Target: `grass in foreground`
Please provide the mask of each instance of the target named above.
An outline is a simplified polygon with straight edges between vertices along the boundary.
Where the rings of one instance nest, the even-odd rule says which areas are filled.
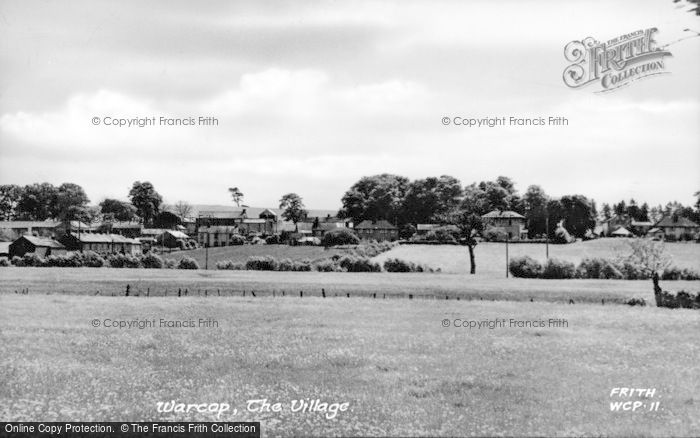
[[[617,435],[696,436],[700,434],[699,399],[700,346],[694,336],[700,329],[700,313],[687,310],[540,303],[368,300],[189,298],[142,299],[68,296],[0,296],[0,419],[13,421],[164,420],[215,420],[208,414],[157,414],[156,402],[174,400],[187,403],[226,402],[239,410],[239,415],[225,419],[261,421],[264,433],[272,436],[311,435]],[[164,318],[169,319],[215,318],[220,328],[122,330],[90,327],[92,319]],[[566,318],[569,328],[477,330],[441,326],[443,319],[513,318],[517,319]],[[610,389],[618,387],[656,387],[659,412],[610,412]],[[330,402],[350,402],[350,410],[329,421],[317,413],[291,413],[288,408],[291,399],[317,397]],[[262,397],[287,404],[282,413],[253,414],[245,412],[245,401]]]

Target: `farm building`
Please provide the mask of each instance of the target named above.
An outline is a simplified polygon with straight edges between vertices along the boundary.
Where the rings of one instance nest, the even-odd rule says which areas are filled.
[[[0,221],[0,229],[10,230],[18,236],[26,234],[54,238],[63,234],[68,230],[77,233],[79,229],[83,232],[91,232],[95,230],[94,226],[77,221],[65,222],[50,220],[44,221]]]
[[[111,233],[120,235],[129,238],[135,238],[140,237],[144,226],[140,223],[136,222],[125,221],[123,222],[111,222]]]
[[[691,240],[696,238],[700,232],[700,225],[699,225],[687,218],[674,215],[670,215],[664,217],[658,222],[653,227],[659,231],[656,234],[662,235],[664,239],[683,240]]]
[[[156,244],[161,245],[167,248],[185,248],[190,238],[188,235],[181,231],[175,230],[165,230],[156,237]]]
[[[392,241],[398,239],[398,228],[385,220],[381,220],[373,222],[368,220],[364,220],[353,228],[360,239],[373,239],[379,241]]]
[[[33,253],[44,258],[50,255],[56,255],[65,253],[65,247],[57,241],[49,238],[29,235],[23,235],[9,245],[9,256],[12,257],[16,256],[21,257],[29,253]]]
[[[482,216],[485,227],[489,226],[500,230],[507,235],[509,240],[516,240],[527,239],[527,229],[525,228],[526,218],[514,211],[504,211],[494,210]]]
[[[114,234],[90,233],[85,233],[77,234],[69,233],[61,237],[60,242],[68,249],[74,251],[92,251],[100,253],[117,253],[136,254],[141,253],[141,243],[135,239],[130,239],[120,235]]]
[[[197,238],[199,245],[203,247],[215,247],[232,245],[234,237],[240,235],[239,232],[238,227],[234,226],[203,226],[198,229]]]

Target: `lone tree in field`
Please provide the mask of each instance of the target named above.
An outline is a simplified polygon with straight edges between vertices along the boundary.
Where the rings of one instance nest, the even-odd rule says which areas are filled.
[[[244,194],[242,193],[238,187],[231,187],[233,188],[228,188],[228,190],[232,198],[232,201],[237,205],[235,206],[240,207],[240,204],[243,198],[244,198]]]
[[[467,246],[469,254],[470,268],[470,274],[475,274],[476,270],[475,255],[474,250],[477,244],[476,235],[483,230],[483,223],[481,217],[477,214],[464,210],[458,210],[448,213],[443,219],[445,223],[449,223],[457,226],[460,231],[460,237],[459,242],[463,245]]]
[[[281,198],[280,201],[279,208],[283,210],[282,216],[285,220],[293,222],[295,226],[295,230],[298,230],[297,223],[306,217],[307,213],[304,207],[302,199],[297,193],[288,193]]]

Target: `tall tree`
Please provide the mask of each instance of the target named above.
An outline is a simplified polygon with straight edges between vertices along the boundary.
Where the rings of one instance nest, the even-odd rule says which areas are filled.
[[[188,203],[184,201],[178,201],[173,207],[173,212],[177,215],[183,220],[188,217],[190,217],[193,211],[193,207]]]
[[[462,190],[460,181],[453,177],[444,175],[438,178],[434,177],[416,180],[410,183],[404,200],[403,207],[402,217],[406,222],[415,223],[426,223],[436,221],[438,217],[456,208],[461,200]]]
[[[604,203],[602,207],[602,216],[603,220],[607,220],[611,218],[612,216],[612,210],[609,204],[605,203]]]
[[[569,233],[574,236],[580,238],[584,237],[589,230],[593,230],[596,222],[595,218],[596,216],[593,202],[582,195],[569,195],[561,197],[559,201],[561,206],[561,210],[559,219],[564,219],[564,226]]]
[[[0,185],[0,218],[4,220],[11,220],[15,217],[17,206],[22,196],[22,187],[14,184],[9,184],[5,185]]]
[[[69,210],[73,212],[73,214],[81,208],[86,207],[89,202],[89,200],[85,192],[81,186],[73,183],[63,183],[57,188],[55,216],[64,221],[69,214]],[[74,207],[79,209],[77,210],[73,209]]]
[[[244,198],[244,194],[242,193],[238,187],[232,187],[228,189],[228,190],[232,198],[232,201],[237,205],[235,206],[240,207],[240,204],[243,198]]]
[[[352,218],[357,222],[364,220],[370,220],[374,221],[383,219],[401,225],[407,221],[401,215],[410,180],[405,177],[385,173],[385,174],[363,177],[346,192],[342,198],[342,207],[338,216]]]
[[[135,181],[129,193],[129,197],[132,203],[137,210],[138,215],[143,219],[146,224],[150,224],[160,210],[160,206],[162,203],[162,196],[156,192],[153,185],[149,182],[145,182]]]
[[[523,197],[523,201],[525,212],[525,216],[527,220],[527,226],[529,237],[533,237],[537,235],[545,234],[547,232],[546,228],[547,218],[547,203],[549,199],[544,190],[539,185],[530,185],[527,189]]]
[[[135,219],[137,213],[136,209],[132,204],[115,199],[109,199],[109,198],[102,201],[99,205],[102,214],[107,218],[120,221],[131,221]]]
[[[17,215],[20,219],[41,221],[54,217],[57,209],[57,188],[49,183],[34,183],[23,188],[22,193],[17,205]]]
[[[307,214],[302,198],[297,193],[289,193],[280,198],[279,208],[283,210],[282,216],[285,220],[293,222],[296,230],[298,222],[305,218]]]

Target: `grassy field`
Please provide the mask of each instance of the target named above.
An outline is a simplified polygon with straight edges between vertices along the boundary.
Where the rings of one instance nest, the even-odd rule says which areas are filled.
[[[341,249],[328,249],[318,246],[299,246],[277,245],[241,245],[239,246],[213,247],[208,249],[209,255],[209,269],[216,269],[216,262],[226,260],[244,263],[252,256],[264,256],[269,255],[274,257],[279,260],[286,258],[300,261],[306,259],[313,261],[327,258],[337,254],[342,254],[348,252]],[[177,251],[171,253],[165,252],[162,257],[178,260],[186,255],[195,259],[203,270],[204,269],[206,260],[206,248],[200,248],[195,250]]]
[[[264,436],[405,435],[686,436],[699,436],[700,346],[694,335],[700,331],[700,311],[636,307],[539,303],[342,299],[161,298],[157,299],[2,294],[0,302],[0,420],[114,421],[217,420],[210,414],[160,414],[155,403],[172,400],[183,403],[228,403],[239,411],[236,416],[225,413],[220,419],[261,421]],[[474,330],[442,326],[441,320],[511,318],[519,320],[565,318],[568,328],[508,328]],[[124,330],[91,326],[91,320],[115,319],[216,319],[219,328],[152,328]],[[628,400],[609,397],[613,387],[655,388],[658,411],[610,412],[610,401]],[[291,399],[319,398],[326,402],[349,403],[349,410],[330,420],[318,413],[296,413],[289,411]],[[246,400],[259,398],[282,403],[281,413],[247,413]]]
[[[399,258],[435,268],[441,268],[443,272],[458,273],[469,273],[469,262],[467,248],[462,246],[440,245],[403,245],[374,258],[381,263],[388,258]],[[585,257],[602,257],[611,258],[629,253],[628,239],[606,238],[564,245],[549,245],[549,253],[550,257],[568,260],[577,264]],[[506,272],[506,263],[505,244],[482,242],[475,248],[477,271],[477,276],[496,278],[504,277]],[[665,243],[665,250],[673,257],[673,265],[700,270],[700,244],[692,243]],[[510,258],[527,255],[543,262],[546,260],[544,244],[510,244],[509,249]]]
[[[283,290],[286,296],[299,296],[299,291],[304,291],[304,296],[319,296],[324,288],[328,297],[351,295],[351,297],[370,296],[376,293],[378,298],[405,298],[411,294],[418,298],[492,300],[568,302],[572,299],[577,303],[582,302],[600,303],[623,302],[630,298],[643,298],[653,304],[653,290],[651,281],[603,280],[535,280],[442,273],[345,273],[194,270],[87,268],[25,268],[7,267],[0,269],[0,294],[12,294],[28,288],[30,294],[71,294],[116,296],[124,295],[127,284],[131,295],[172,296],[187,289],[190,295],[227,296],[242,296],[243,292],[255,291],[258,297],[279,296]],[[700,281],[664,281],[661,286],[670,291],[700,291]]]

